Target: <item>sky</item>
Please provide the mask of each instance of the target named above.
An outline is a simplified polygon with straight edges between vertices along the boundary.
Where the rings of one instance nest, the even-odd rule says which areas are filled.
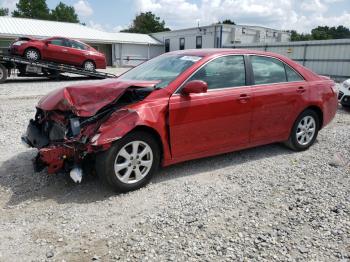
[[[325,25],[332,26],[343,25],[350,28],[350,0],[61,0],[66,4],[74,6],[79,16],[81,22],[85,22],[89,26],[102,30],[109,31],[118,31],[129,26],[136,14],[140,12],[151,11],[165,21],[167,26],[172,29],[179,29],[189,27],[195,27],[198,23],[203,26],[227,19],[231,19],[238,24],[253,25],[259,25],[278,29],[289,30],[293,29],[298,31],[306,33],[311,31],[311,29],[319,25]],[[14,10],[17,0],[0,0],[1,6]],[[46,0],[49,8],[53,8],[58,4],[60,0]]]

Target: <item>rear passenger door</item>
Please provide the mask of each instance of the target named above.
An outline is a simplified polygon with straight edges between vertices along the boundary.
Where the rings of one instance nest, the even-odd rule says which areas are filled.
[[[61,38],[56,38],[48,41],[44,49],[44,56],[46,60],[57,62],[65,63],[69,63],[69,56],[68,49],[66,45],[65,39]]]
[[[70,63],[79,66],[81,66],[84,62],[86,58],[86,51],[87,47],[83,44],[79,42],[72,40],[67,40],[68,52],[69,50],[70,58]]]
[[[253,117],[251,133],[251,143],[254,145],[263,144],[277,141],[286,140],[289,136],[291,127],[302,107],[308,94],[307,89],[307,82],[295,71],[289,66],[280,60],[272,57],[265,56],[251,55],[250,58],[254,85],[252,87]]]

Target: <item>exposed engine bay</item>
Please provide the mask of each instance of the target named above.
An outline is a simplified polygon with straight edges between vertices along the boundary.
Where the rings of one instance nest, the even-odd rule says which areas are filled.
[[[114,99],[108,96],[109,102],[105,99],[104,102],[108,103],[100,108],[93,107],[88,103],[91,99],[89,91],[85,93],[87,98],[85,101],[83,91],[74,97],[66,95],[58,102],[53,103],[52,110],[48,110],[48,105],[44,102],[52,99],[49,95],[41,100],[38,105],[36,114],[34,118],[30,120],[26,133],[21,139],[27,146],[37,148],[39,151],[36,157],[33,161],[35,171],[39,172],[46,167],[48,168],[48,173],[56,173],[60,171],[69,172],[72,178],[75,182],[80,182],[82,175],[82,166],[84,161],[91,162],[90,156],[100,151],[107,150],[113,140],[117,140],[119,137],[110,137],[109,140],[103,140],[107,143],[97,141],[100,136],[99,130],[103,124],[113,116],[113,119],[121,119],[134,121],[136,113],[124,106],[139,102],[146,98],[149,94],[155,90],[154,85],[138,86],[118,87],[118,92]],[[68,99],[79,102],[69,104]],[[53,99],[57,100],[57,90]],[[89,107],[95,109],[89,111],[85,109]],[[64,89],[63,94],[67,94]]]

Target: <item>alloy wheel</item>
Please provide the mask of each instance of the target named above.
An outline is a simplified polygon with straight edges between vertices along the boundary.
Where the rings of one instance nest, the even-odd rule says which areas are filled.
[[[84,63],[84,69],[90,71],[94,71],[95,70],[95,66],[94,66],[93,62],[88,61]]]
[[[122,182],[128,184],[133,184],[138,182],[142,180],[150,172],[153,162],[153,153],[151,147],[146,143],[142,141],[134,141],[125,145],[118,153],[115,159],[114,169],[116,177]]]
[[[39,59],[39,56],[37,51],[33,50],[28,50],[26,53],[26,58],[30,60],[34,60],[35,61]]]
[[[309,115],[302,118],[299,123],[296,130],[296,137],[299,144],[304,146],[309,144],[313,139],[316,132],[316,122],[314,118],[311,116]]]

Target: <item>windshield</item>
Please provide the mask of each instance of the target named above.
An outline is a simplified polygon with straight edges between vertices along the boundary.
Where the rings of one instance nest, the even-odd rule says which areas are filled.
[[[134,68],[122,75],[119,79],[126,80],[133,80],[156,81],[160,81],[156,86],[156,88],[164,88],[179,75],[192,65],[203,58],[199,56],[179,55],[162,55],[148,61]]]

